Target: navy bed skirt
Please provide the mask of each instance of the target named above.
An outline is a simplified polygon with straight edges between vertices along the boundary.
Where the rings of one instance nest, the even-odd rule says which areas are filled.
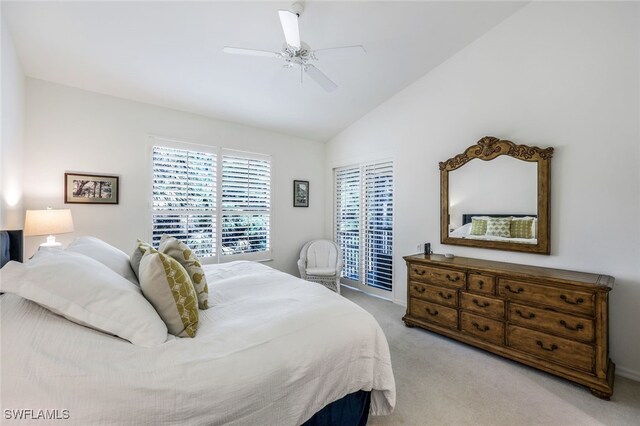
[[[365,426],[367,423],[371,398],[371,392],[361,390],[350,394],[326,406],[307,421],[301,426]]]

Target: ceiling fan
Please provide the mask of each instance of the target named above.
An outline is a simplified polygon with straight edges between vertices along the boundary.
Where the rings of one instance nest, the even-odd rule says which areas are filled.
[[[276,52],[234,47],[224,47],[222,52],[230,54],[247,55],[283,59],[285,68],[292,68],[299,67],[300,71],[301,83],[304,72],[320,86],[328,92],[333,92],[338,86],[322,72],[309,61],[318,61],[316,53],[322,51],[347,50],[354,53],[367,53],[362,45],[357,45],[337,47],[312,50],[309,45],[301,40],[299,31],[298,20],[304,9],[303,3],[297,2],[291,6],[291,10],[281,10],[278,12],[285,38],[285,42],[280,52]]]

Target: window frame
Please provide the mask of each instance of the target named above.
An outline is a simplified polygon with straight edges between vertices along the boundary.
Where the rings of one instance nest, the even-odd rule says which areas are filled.
[[[211,145],[180,139],[156,135],[148,135],[147,156],[148,160],[147,187],[148,200],[146,237],[147,241],[153,241],[153,219],[154,209],[153,204],[154,170],[153,147],[157,146],[175,149],[195,151],[216,155],[216,182],[215,209],[216,223],[215,256],[203,257],[199,260],[204,264],[224,263],[239,260],[249,260],[263,262],[273,260],[273,243],[274,239],[273,224],[273,216],[274,210],[273,206],[274,196],[273,173],[273,157],[268,154],[257,153]],[[268,235],[269,246],[267,250],[257,252],[222,255],[222,219],[223,215],[222,200],[223,168],[223,156],[228,154],[259,160],[265,160],[269,162],[270,169],[269,178],[269,187],[270,191],[268,217],[269,228]]]

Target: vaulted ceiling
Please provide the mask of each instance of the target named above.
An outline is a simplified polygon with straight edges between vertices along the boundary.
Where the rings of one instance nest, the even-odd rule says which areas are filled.
[[[283,68],[281,59],[230,55],[221,52],[225,45],[279,52],[284,40],[277,10],[290,8],[291,2],[232,2],[18,2],[2,1],[2,14],[14,40],[26,76],[101,93],[213,117],[322,141],[326,141],[372,109],[431,70],[522,7],[523,2],[439,2],[363,1],[345,2],[307,1],[299,21],[301,37],[312,49],[357,44],[365,45],[367,55],[352,55],[336,52],[322,56],[316,65],[340,87],[329,94],[307,77],[301,85],[299,71]]]

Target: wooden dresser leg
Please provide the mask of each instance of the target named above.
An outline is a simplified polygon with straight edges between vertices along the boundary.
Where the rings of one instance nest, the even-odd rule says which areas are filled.
[[[604,400],[609,401],[611,396],[611,393],[606,393],[596,389],[590,388],[591,393],[595,396],[599,398]]]
[[[407,322],[404,318],[403,321],[406,327],[410,328],[414,328],[415,326],[414,324]]]

